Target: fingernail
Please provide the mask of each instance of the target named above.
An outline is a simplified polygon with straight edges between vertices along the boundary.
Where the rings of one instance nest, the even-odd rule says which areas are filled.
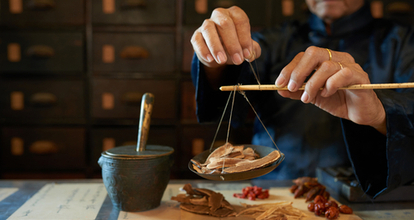
[[[217,62],[220,64],[223,64],[225,62],[225,58],[222,52],[220,52],[217,54],[217,60],[218,58]]]
[[[248,49],[244,49],[243,52],[244,56],[247,61],[249,61],[250,57],[251,59],[251,54],[249,50]]]
[[[279,76],[276,81],[275,85],[278,87],[283,87],[286,81],[284,77],[282,76],[284,75],[279,75]]]
[[[301,99],[301,101],[305,103],[308,103],[309,97],[308,93],[306,91],[302,94]]]
[[[207,56],[207,61],[209,62],[213,61],[213,57],[209,54]]]
[[[291,91],[296,91],[297,85],[294,81],[290,80],[288,86],[288,90]]]
[[[233,61],[235,64],[239,64],[243,62],[242,58],[241,58],[240,54],[237,53],[233,55]]]

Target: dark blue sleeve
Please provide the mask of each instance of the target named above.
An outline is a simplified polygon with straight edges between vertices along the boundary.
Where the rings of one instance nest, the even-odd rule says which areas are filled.
[[[363,190],[374,198],[382,193],[385,193],[402,185],[408,184],[414,180],[414,173],[411,168],[414,168],[414,129],[413,125],[414,119],[414,93],[398,93],[394,91],[382,90],[384,91],[377,91],[377,94],[383,104],[386,111],[387,123],[387,136],[381,134],[371,127],[358,125],[347,120],[342,120],[344,135],[350,159],[359,182]]]

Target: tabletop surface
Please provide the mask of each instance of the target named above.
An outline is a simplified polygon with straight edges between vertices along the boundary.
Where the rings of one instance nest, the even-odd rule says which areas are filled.
[[[127,213],[118,210],[114,208],[110,199],[107,195],[106,191],[101,179],[86,179],[84,180],[0,180],[0,219],[100,219],[104,220],[135,219],[131,217],[127,218]],[[340,203],[348,205],[353,209],[356,216],[361,217],[358,219],[414,219],[414,202],[377,202],[353,203],[331,192],[331,196]],[[197,188],[209,188],[221,192],[226,192],[230,195],[240,192],[245,186],[254,185],[262,187],[266,189],[275,188],[284,188],[292,186],[292,181],[256,180],[233,182],[225,182],[205,180],[170,180],[169,187],[181,187],[188,183]],[[80,194],[83,189],[84,191],[78,201],[84,200],[88,210],[83,213],[75,209],[76,204],[74,202],[76,193]],[[56,205],[63,200],[55,216],[67,216],[62,218],[58,217],[48,218],[49,207],[58,206]],[[146,213],[148,217],[143,219],[155,219],[150,217],[150,213],[159,212],[163,209],[155,209],[151,212]],[[171,195],[165,191],[163,201],[169,201]],[[69,218],[70,214],[62,215],[66,211],[76,214],[73,218]],[[42,203],[42,199],[48,198],[48,196],[53,197],[46,202]],[[37,216],[37,218],[23,218],[22,216]],[[170,219],[186,219],[182,217],[171,217]],[[79,186],[75,189],[70,187],[75,184]],[[35,209],[29,207],[39,207]],[[166,219],[162,217],[156,219]]]

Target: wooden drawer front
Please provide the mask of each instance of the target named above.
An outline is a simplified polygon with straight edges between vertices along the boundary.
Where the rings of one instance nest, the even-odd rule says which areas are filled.
[[[109,72],[119,71],[126,72],[168,72],[170,73],[175,70],[175,39],[174,35],[170,33],[125,33],[121,34],[117,33],[112,34],[108,33],[95,33],[93,39],[93,49],[94,71]]]
[[[4,33],[0,34],[0,58],[1,72],[17,72],[65,74],[68,72],[80,72],[84,71],[83,66],[84,53],[83,50],[83,34],[79,33],[31,33]]]
[[[194,50],[190,41],[195,29],[191,28],[186,30],[185,30],[183,34],[183,42],[182,65],[182,71],[184,71],[186,73],[190,73],[191,71],[191,67],[192,61],[194,54]]]
[[[28,127],[24,128],[2,128],[1,166],[4,170],[48,170],[71,169],[80,169],[85,167],[85,154],[84,149],[85,133],[84,129],[78,128],[71,128],[53,127],[43,128]]]
[[[90,146],[92,146],[91,159],[91,165],[97,169],[99,166],[97,162],[102,152],[110,149],[115,147],[131,145],[136,145],[138,136],[138,126],[133,127],[124,128],[97,128],[92,130],[91,137],[91,142]],[[176,146],[176,131],[174,128],[158,127],[151,126],[148,138],[147,145],[161,145],[173,147],[175,150]]]
[[[79,25],[84,24],[84,0],[1,0],[1,20],[3,24],[10,25],[50,25]]]
[[[140,115],[141,101],[142,95],[147,92],[154,94],[155,98],[151,119],[172,119],[176,117],[176,92],[177,90],[175,81],[169,80],[139,80],[127,79],[123,80],[113,79],[96,79],[92,81],[93,93],[92,116],[96,118],[129,119],[134,119],[138,120]]]
[[[308,17],[309,13],[307,5],[305,1],[301,0],[284,0],[280,1],[272,1],[272,24],[280,24],[289,19],[290,20],[305,19]]]
[[[197,122],[196,110],[195,89],[194,85],[193,85],[192,81],[182,81],[181,86],[181,120],[184,122],[188,121],[193,122]]]
[[[175,14],[176,0],[92,0],[93,4],[92,13],[92,22],[96,24],[147,24],[154,24],[171,25],[175,24],[176,15]]]
[[[55,80],[2,80],[0,83],[0,117],[7,121],[12,122],[17,118],[24,119],[28,119],[65,118],[69,119],[80,118],[84,118],[84,94],[83,89],[84,85],[82,81],[72,80],[59,81]]]
[[[379,18],[383,17],[394,20],[400,22],[404,24],[413,25],[414,23],[414,2],[411,0],[386,0],[382,1],[371,1],[371,10],[372,14],[375,18]]]
[[[266,23],[267,10],[268,6],[267,5],[266,0],[254,0],[256,1],[248,0],[185,0],[184,19],[185,24],[197,25],[201,25],[204,20],[210,17],[213,10],[218,7],[227,8],[236,5],[243,9],[249,17],[251,25],[256,26],[264,26]]]

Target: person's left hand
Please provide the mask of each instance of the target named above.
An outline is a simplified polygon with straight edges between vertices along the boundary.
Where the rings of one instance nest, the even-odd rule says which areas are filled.
[[[287,86],[289,89],[285,91],[279,90],[279,94],[284,97],[299,100],[305,103],[311,103],[318,107],[335,116],[350,120],[358,124],[371,126],[384,134],[386,133],[386,116],[384,108],[373,89],[351,90],[338,90],[338,88],[357,84],[370,84],[368,76],[350,54],[311,46],[304,52],[299,53],[281,72],[275,82],[276,86],[281,87]],[[304,91],[298,90],[305,82],[306,78],[312,74],[306,83]]]

